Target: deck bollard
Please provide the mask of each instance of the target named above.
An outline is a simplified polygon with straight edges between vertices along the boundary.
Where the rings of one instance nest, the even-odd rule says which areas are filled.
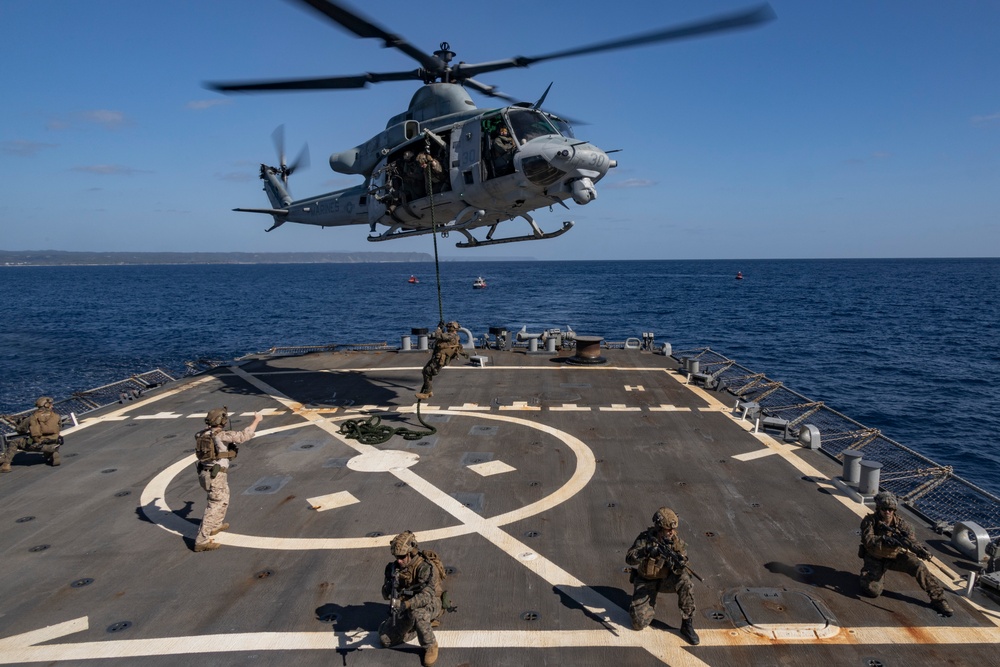
[[[408,334],[401,337],[401,351],[410,351],[412,348],[412,343],[411,338]]]
[[[546,352],[551,353],[556,353],[556,342],[557,342],[555,337],[549,337],[546,341]]]
[[[817,450],[821,448],[821,435],[819,430],[814,424],[806,424],[801,427],[798,438],[800,443],[804,446],[812,450]]]
[[[845,450],[842,452],[843,458],[843,466],[842,479],[846,482],[852,484],[858,484],[860,477],[860,466],[863,453],[856,450]]]
[[[698,374],[700,371],[700,363],[698,359],[688,359],[688,375]]]
[[[410,330],[412,334],[417,336],[418,343],[417,350],[424,351],[428,350],[428,328],[414,328]]]
[[[860,460],[860,478],[858,486],[858,491],[863,495],[875,495],[879,491],[880,471],[883,466],[881,462],[866,460]]]

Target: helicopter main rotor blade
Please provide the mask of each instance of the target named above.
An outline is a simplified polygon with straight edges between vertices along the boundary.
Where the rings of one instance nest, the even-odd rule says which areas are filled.
[[[497,87],[484,84],[471,78],[466,78],[461,82],[467,86],[486,96],[498,98],[509,102],[515,104],[521,103],[523,101],[507,95],[499,91]]]
[[[364,88],[367,84],[388,81],[397,81],[420,80],[424,79],[420,69],[403,72],[369,73],[332,77],[328,77],[309,79],[235,82],[225,83],[209,83],[205,84],[208,88],[221,92],[268,91],[344,89]]]
[[[776,15],[770,5],[764,4],[753,9],[684,25],[585,46],[533,57],[519,56],[504,60],[469,65],[460,63],[455,69],[454,77],[458,79],[516,67],[526,67],[539,62],[600,52],[634,47],[659,42],[670,41],[758,25],[774,19]]]
[[[421,51],[399,36],[391,33],[367,19],[341,3],[330,0],[296,0],[299,2],[308,5],[356,35],[363,38],[374,38],[382,40],[385,47],[397,49],[418,62],[425,70],[435,73],[441,72],[445,66],[444,62],[434,56]]]

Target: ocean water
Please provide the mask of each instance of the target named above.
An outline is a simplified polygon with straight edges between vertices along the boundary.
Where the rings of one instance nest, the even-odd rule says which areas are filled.
[[[609,261],[605,262],[443,262],[440,303],[432,263],[61,267],[0,267],[0,282],[8,309],[0,330],[0,412],[28,409],[40,393],[62,397],[156,367],[180,374],[186,361],[203,357],[227,359],[274,346],[387,341],[394,346],[413,327],[435,327],[441,312],[481,336],[493,325],[535,331],[556,326],[620,341],[648,330],[677,349],[708,346],[932,458],[992,492],[1000,495],[1000,344],[998,340],[1000,259]],[[471,289],[477,274],[488,279],[487,290]],[[416,286],[406,282],[411,273],[421,278]]]

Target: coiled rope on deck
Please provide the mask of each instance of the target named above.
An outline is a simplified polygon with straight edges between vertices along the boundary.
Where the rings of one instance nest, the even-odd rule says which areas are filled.
[[[416,413],[418,421],[428,430],[421,431],[404,427],[393,428],[382,424],[380,416],[374,415],[366,419],[353,419],[347,420],[341,424],[339,431],[345,438],[358,440],[361,444],[374,445],[385,443],[395,435],[399,435],[410,442],[433,435],[437,432],[436,428],[425,422],[421,415],[420,408],[420,401],[418,401]]]

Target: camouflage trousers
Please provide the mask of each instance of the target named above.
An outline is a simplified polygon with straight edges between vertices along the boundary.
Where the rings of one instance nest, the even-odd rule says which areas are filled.
[[[655,609],[658,592],[669,592],[676,593],[678,597],[678,607],[681,612],[682,619],[687,619],[693,616],[696,609],[692,583],[689,574],[685,571],[679,575],[673,574],[663,579],[652,580],[641,577],[637,574],[633,575],[634,590],[630,607],[630,613],[634,630],[640,630],[648,626],[652,621],[655,615]]]
[[[379,627],[379,638],[382,646],[386,648],[418,638],[420,646],[425,648],[437,642],[430,623],[442,615],[441,598],[435,598],[430,605],[413,609],[401,611],[396,620],[390,616]]]
[[[199,472],[199,481],[203,489],[208,492],[207,505],[198,535],[195,541],[196,546],[211,541],[211,533],[223,524],[229,503],[230,495],[228,483],[228,474],[224,472],[219,472],[213,480],[211,476],[211,469],[207,468]]]
[[[47,462],[52,463],[53,455],[58,453],[59,448],[62,444],[61,439],[53,439],[36,442],[27,437],[11,437],[6,442],[6,447],[2,455],[0,455],[0,465],[9,465],[15,456],[20,451],[41,453]]]
[[[432,380],[450,360],[449,358],[439,354],[433,354],[431,358],[425,365],[422,371],[423,380],[423,384],[421,389],[421,393],[430,393],[432,390]]]
[[[914,577],[919,585],[928,595],[931,601],[943,599],[944,595],[943,589],[937,579],[931,575],[924,563],[913,554],[905,551],[895,558],[888,559],[876,558],[866,553],[863,560],[863,566],[860,575],[860,585],[863,594],[869,597],[878,597],[883,591],[883,577],[887,570],[899,571]]]

